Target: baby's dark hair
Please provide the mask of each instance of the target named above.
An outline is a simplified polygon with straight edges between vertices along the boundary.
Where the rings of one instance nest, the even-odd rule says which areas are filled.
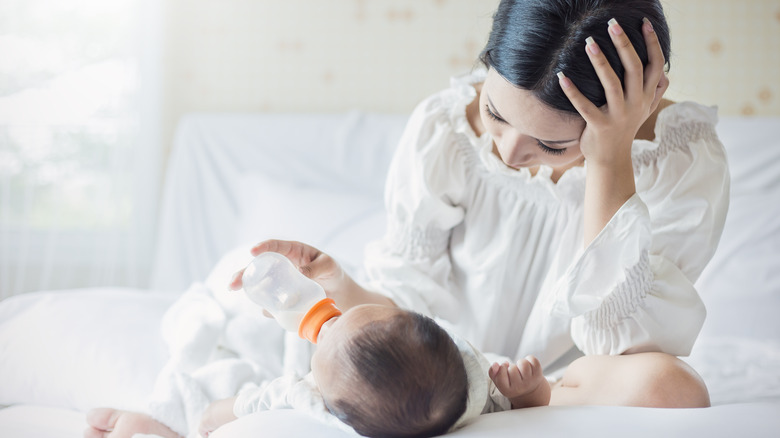
[[[648,63],[647,48],[641,28],[643,18],[647,18],[653,26],[666,61],[670,60],[670,33],[660,0],[501,0],[493,19],[493,26],[487,43],[480,56],[480,61],[485,65],[492,68],[506,80],[517,87],[531,91],[539,100],[560,111],[577,114],[576,110],[560,88],[557,72],[562,71],[590,101],[598,107],[606,103],[605,91],[584,49],[586,37],[592,36],[623,84],[624,68],[607,31],[609,19],[615,18],[624,30],[644,65]]]
[[[349,397],[326,401],[329,411],[361,435],[379,438],[388,437],[430,437],[446,433],[467,409],[468,383],[466,369],[458,349],[448,333],[430,318],[411,312],[403,312],[386,319],[371,322],[344,346],[345,367],[342,382],[360,383],[360,390],[348,391]]]

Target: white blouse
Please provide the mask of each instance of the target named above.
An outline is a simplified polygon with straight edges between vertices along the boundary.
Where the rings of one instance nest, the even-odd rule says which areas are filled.
[[[661,351],[676,355],[688,355],[704,321],[706,311],[693,285],[715,251],[723,228],[728,205],[729,175],[725,150],[715,134],[716,109],[688,102],[671,105],[658,115],[655,141],[634,140],[632,152],[637,194],[626,202],[601,232],[585,249],[582,244],[585,167],[575,167],[565,172],[556,184],[550,178],[552,169],[543,165],[534,176],[526,169],[511,169],[492,153],[492,140],[488,133],[478,137],[467,122],[465,108],[477,96],[472,84],[484,80],[484,72],[452,80],[451,87],[424,100],[412,113],[389,171],[385,200],[389,223],[385,237],[366,247],[367,288],[391,297],[399,306],[449,321],[458,334],[483,351],[518,358],[534,353],[548,372],[580,354],[619,354],[628,351]]]

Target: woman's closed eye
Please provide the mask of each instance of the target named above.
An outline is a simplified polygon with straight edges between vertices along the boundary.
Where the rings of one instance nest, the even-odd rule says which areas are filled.
[[[489,105],[485,104],[485,110],[489,117],[495,121],[499,123],[505,124],[509,124],[506,121],[497,115],[491,110]]]
[[[552,148],[548,146],[541,141],[537,139],[536,141],[539,148],[544,152],[548,154],[557,156],[565,153],[568,148]],[[508,124],[506,121],[497,115],[491,110],[489,105],[485,104],[485,111],[491,119],[499,123]]]
[[[542,142],[539,140],[537,140],[537,144],[542,151],[548,154],[557,156],[560,155],[564,154],[566,152],[567,148],[552,148],[546,145]]]

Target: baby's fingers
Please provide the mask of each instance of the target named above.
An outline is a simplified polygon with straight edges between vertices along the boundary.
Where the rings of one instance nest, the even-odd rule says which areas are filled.
[[[529,379],[535,376],[542,374],[542,369],[541,364],[537,358],[530,355],[519,361],[518,360],[517,366],[524,379]]]
[[[536,372],[541,373],[542,369],[541,363],[540,363],[539,359],[532,355],[530,355],[525,358],[526,362],[527,360],[532,366],[535,374]]]
[[[489,371],[489,376],[491,379],[502,393],[506,391],[510,388],[508,372],[508,368],[509,364],[507,363],[500,365],[498,363],[494,363],[491,367]]]
[[[517,362],[517,368],[522,379],[530,379],[534,374],[533,366],[528,360],[524,359]]]

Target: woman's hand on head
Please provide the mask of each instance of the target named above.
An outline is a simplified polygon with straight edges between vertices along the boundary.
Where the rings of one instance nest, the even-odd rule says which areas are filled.
[[[657,36],[648,20],[644,21],[642,28],[648,53],[648,64],[644,67],[631,42],[618,22],[609,23],[609,35],[616,48],[624,69],[624,86],[598,46],[591,38],[586,43],[586,51],[605,90],[607,103],[601,107],[597,107],[583,95],[565,74],[559,76],[563,91],[586,122],[586,127],[581,136],[580,147],[583,154],[590,165],[610,165],[614,163],[630,161],[631,146],[639,128],[656,109],[670,82],[664,73],[665,60]]]

